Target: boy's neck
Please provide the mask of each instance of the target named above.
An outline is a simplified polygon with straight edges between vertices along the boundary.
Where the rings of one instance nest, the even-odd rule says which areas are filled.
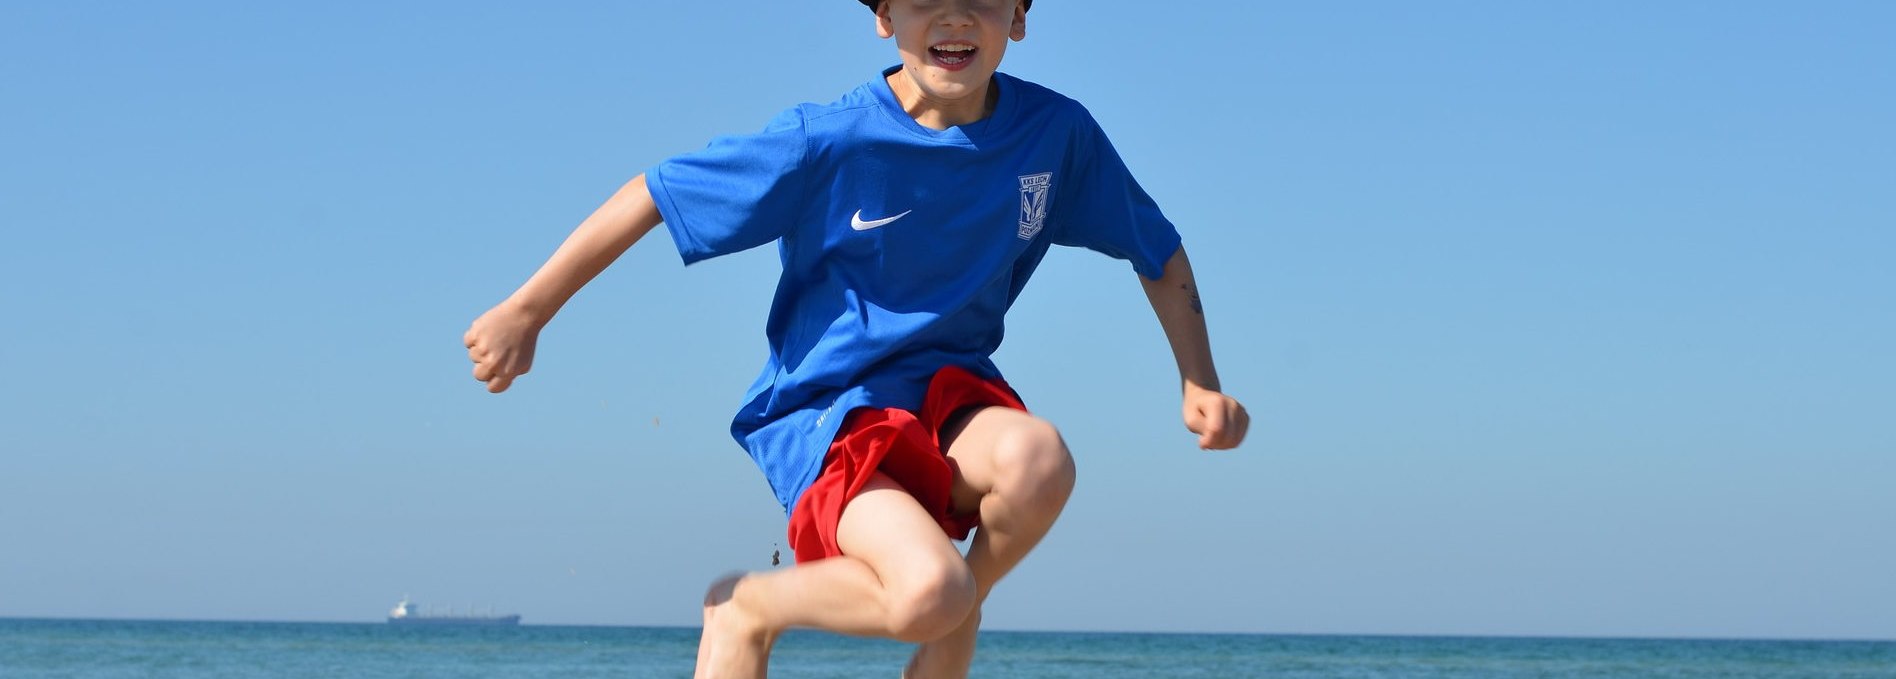
[[[898,103],[917,123],[929,129],[944,130],[954,126],[964,125],[980,121],[992,114],[998,100],[998,84],[990,77],[983,97],[944,101],[931,99],[911,81],[905,70],[899,69],[885,77]]]

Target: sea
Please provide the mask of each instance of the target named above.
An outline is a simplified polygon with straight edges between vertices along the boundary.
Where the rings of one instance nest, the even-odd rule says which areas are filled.
[[[983,631],[972,678],[1290,677],[1295,678],[1447,677],[1782,678],[1896,678],[1896,642],[1359,636]],[[691,676],[697,628],[524,626],[508,627],[397,627],[384,624],[0,619],[0,677],[98,679],[138,678],[371,677],[408,678],[632,677],[675,678]],[[912,648],[903,643],[794,631],[780,639],[769,666],[771,677],[897,677]]]

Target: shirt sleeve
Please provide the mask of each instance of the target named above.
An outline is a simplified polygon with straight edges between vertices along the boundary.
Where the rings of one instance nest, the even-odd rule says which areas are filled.
[[[717,137],[704,149],[669,158],[646,173],[648,188],[681,256],[686,264],[767,244],[787,233],[796,222],[803,201],[803,166],[808,142],[801,111],[795,107],[777,116],[760,133]]]
[[[1162,276],[1165,263],[1179,248],[1181,239],[1175,227],[1133,177],[1103,131],[1089,114],[1082,114],[1083,125],[1075,134],[1071,179],[1059,191],[1059,221],[1055,226],[1053,240],[1056,244],[1086,248],[1116,258],[1129,261],[1140,275],[1155,280]]]

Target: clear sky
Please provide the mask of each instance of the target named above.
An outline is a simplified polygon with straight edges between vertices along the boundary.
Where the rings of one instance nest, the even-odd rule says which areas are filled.
[[[1896,638],[1896,93],[1896,6],[1886,2],[1308,3],[1042,0],[1003,68],[1085,102],[1183,233],[1198,271],[1223,380],[1257,418],[1249,442],[1235,453],[1203,454],[1181,427],[1170,353],[1127,265],[1086,251],[1055,251],[1014,310],[999,364],[1038,412],[1060,424],[1080,463],[1080,484],[1059,527],[987,607],[991,628],[1363,633]],[[752,131],[795,102],[832,100],[896,59],[853,0],[720,2],[404,3],[0,2],[0,229],[0,616],[374,621],[406,593],[422,604],[492,606],[535,623],[695,625],[702,586],[723,570],[766,567],[783,515],[725,425],[763,357],[762,323],[778,267],[769,247],[685,268],[662,231],[634,248],[547,328],[534,372],[498,397],[473,382],[459,339],[468,322],[526,278],[579,220],[630,176],[719,134]]]

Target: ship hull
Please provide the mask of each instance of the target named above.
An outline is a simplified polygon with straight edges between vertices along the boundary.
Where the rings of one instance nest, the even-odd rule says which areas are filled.
[[[387,618],[388,624],[403,626],[510,626],[519,625],[520,615],[509,615],[492,617],[419,617],[411,616]]]

